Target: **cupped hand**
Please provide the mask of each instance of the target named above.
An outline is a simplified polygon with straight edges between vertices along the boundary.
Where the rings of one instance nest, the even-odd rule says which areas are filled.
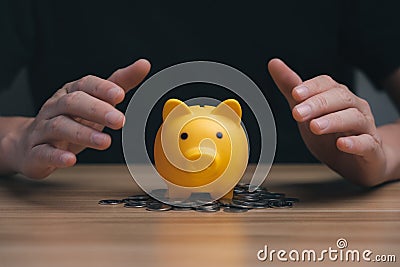
[[[44,178],[58,168],[72,167],[76,162],[76,154],[87,148],[103,150],[111,146],[111,137],[102,132],[103,128],[119,129],[123,127],[125,120],[124,114],[115,108],[116,104],[120,103],[130,89],[136,86],[143,80],[150,70],[150,63],[142,59],[127,67],[115,71],[107,80],[90,75],[66,84],[47,100],[35,118],[28,120],[18,132],[13,134],[16,145],[14,159],[15,163],[14,170],[31,178]]]
[[[305,143],[314,156],[346,178],[361,185],[372,186],[385,181],[386,161],[385,151],[375,125],[374,119],[368,103],[355,95],[344,85],[337,82],[327,75],[322,75],[303,82],[298,75],[279,59],[272,59],[267,66],[274,81],[289,103],[293,117],[298,123],[299,130]]]

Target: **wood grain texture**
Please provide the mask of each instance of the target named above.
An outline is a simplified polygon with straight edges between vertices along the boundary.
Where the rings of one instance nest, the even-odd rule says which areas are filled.
[[[307,262],[295,263],[283,263],[276,260],[261,262],[257,260],[256,252],[266,245],[271,249],[299,250],[310,249],[318,250],[336,248],[336,240],[343,237],[348,241],[348,249],[370,249],[376,254],[394,254],[400,262],[400,183],[392,183],[368,190],[350,184],[322,165],[275,165],[264,184],[270,191],[282,192],[290,196],[300,198],[301,202],[291,209],[277,209],[253,210],[246,213],[234,214],[221,212],[208,214],[191,211],[149,212],[142,209],[127,209],[120,206],[101,206],[96,203],[101,199],[114,198],[119,199],[140,192],[139,188],[133,181],[126,167],[121,165],[81,165],[73,168],[58,171],[44,181],[34,181],[18,176],[0,178],[0,267],[7,266],[160,266],[240,266],[311,265]],[[357,266],[397,266],[398,263],[361,263],[351,264]],[[350,263],[325,261],[310,266],[342,266]]]

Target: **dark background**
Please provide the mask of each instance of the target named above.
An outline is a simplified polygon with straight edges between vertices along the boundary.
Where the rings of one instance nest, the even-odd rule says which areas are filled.
[[[14,13],[2,14],[16,24],[17,40],[22,40],[23,49],[10,43],[10,52],[3,63],[2,82],[20,73],[8,90],[0,96],[0,114],[35,114],[46,99],[65,83],[89,74],[106,77],[119,67],[124,66],[141,57],[149,59],[153,66],[150,76],[164,68],[184,61],[209,60],[228,64],[242,71],[255,81],[269,101],[277,123],[278,139],[277,162],[316,162],[306,150],[297,131],[285,100],[280,94],[267,73],[267,63],[270,58],[277,56],[288,62],[305,80],[321,74],[328,74],[338,81],[344,83],[370,100],[379,124],[396,119],[396,114],[385,99],[383,103],[368,90],[371,86],[362,74],[352,75],[358,63],[371,77],[376,85],[385,68],[376,65],[380,53],[390,61],[395,61],[390,53],[398,50],[393,39],[393,29],[398,30],[387,13],[394,8],[384,7],[387,2],[369,1],[355,1],[343,8],[345,1],[290,1],[245,3],[217,1],[204,1],[195,3],[160,1],[141,2],[117,1],[111,5],[109,1],[92,1],[78,2],[24,1],[29,4],[23,5],[21,1],[13,1]],[[223,100],[232,96],[225,91],[206,84],[193,84],[170,92],[157,104],[151,117],[148,129],[148,140],[150,144],[161,121],[162,104],[170,97],[177,97],[183,100],[193,97],[204,96],[213,97]],[[79,155],[79,159],[84,162],[120,162],[124,160],[120,148],[120,132],[105,130],[113,135],[114,143],[109,151],[99,153],[89,149]],[[252,152],[258,151],[257,128],[247,107],[239,100],[244,108],[243,119],[249,132]],[[132,93],[130,93],[125,102],[118,107],[123,111]],[[250,160],[255,162],[258,153],[252,153]],[[25,72],[20,72],[26,63]]]

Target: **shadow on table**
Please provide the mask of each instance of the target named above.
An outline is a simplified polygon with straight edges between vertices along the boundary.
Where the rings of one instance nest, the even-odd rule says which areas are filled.
[[[65,191],[74,190],[77,188],[71,183],[66,183],[59,181],[52,180],[48,180],[42,181],[29,179],[25,177],[18,175],[13,176],[6,176],[0,177],[0,191],[6,192],[14,197],[14,198],[31,203],[49,205],[48,199],[53,196],[58,195],[60,191]],[[44,198],[47,201],[39,201]]]
[[[344,179],[334,179],[316,181],[288,183],[277,183],[267,189],[270,189],[268,190],[285,193],[289,197],[295,197],[299,198],[301,202],[313,203],[330,202],[337,202],[335,201],[346,199],[346,200],[358,198],[368,195],[387,186],[393,182],[386,183],[372,188],[367,188],[356,185]]]

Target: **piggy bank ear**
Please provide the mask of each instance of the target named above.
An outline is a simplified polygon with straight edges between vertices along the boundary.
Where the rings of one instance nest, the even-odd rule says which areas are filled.
[[[240,123],[242,115],[242,110],[240,105],[238,101],[234,99],[227,99],[219,104],[211,113],[215,115],[221,115],[229,118],[235,122]]]
[[[165,121],[169,114],[174,110],[174,116],[179,116],[191,114],[191,111],[187,105],[183,102],[177,99],[170,99],[165,103],[162,114],[163,118],[163,121]]]

